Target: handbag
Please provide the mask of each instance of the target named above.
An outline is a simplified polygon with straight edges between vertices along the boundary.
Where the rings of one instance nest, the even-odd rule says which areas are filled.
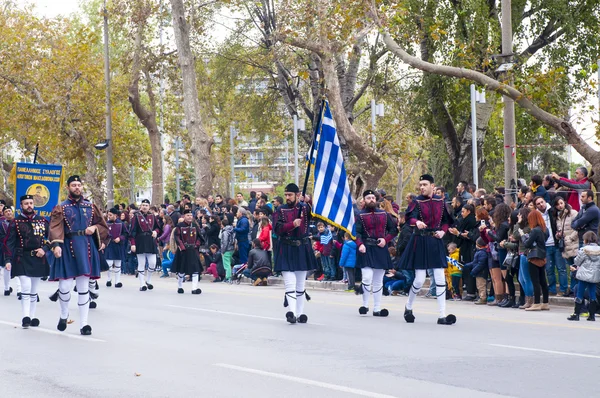
[[[543,267],[545,266],[547,261],[545,255],[545,254],[539,247],[535,246],[528,252],[527,256],[527,260],[532,263],[538,267]]]
[[[508,252],[503,264],[508,270],[515,268],[517,262],[521,260],[518,254],[512,252]]]
[[[564,252],[565,248],[565,243],[564,236],[560,238],[556,244],[556,247],[561,253]],[[567,216],[566,218],[566,215],[563,221],[563,225],[561,231],[561,233],[565,234],[564,233],[564,229]]]

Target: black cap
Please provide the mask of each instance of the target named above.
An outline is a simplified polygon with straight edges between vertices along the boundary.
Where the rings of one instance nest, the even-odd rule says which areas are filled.
[[[1,199],[0,200],[0,204],[7,206],[6,205],[6,201]]]
[[[419,181],[424,181],[422,180],[429,181],[430,183],[434,183],[434,177],[429,174],[424,174],[419,177]]]
[[[191,214],[192,212],[192,210],[188,208],[187,208],[183,210],[182,214]]]
[[[376,195],[376,192],[370,189],[368,189],[364,191],[362,197],[363,195],[363,198],[367,196],[368,195]]]
[[[67,181],[67,186],[71,184],[69,183],[76,182],[81,182],[81,178],[77,175],[73,175],[69,177]]]
[[[116,215],[119,215],[120,213],[119,209],[115,207],[114,207],[110,209],[109,208],[109,212]]]
[[[296,184],[292,183],[289,183],[285,188],[285,192],[296,193],[300,193],[299,188]]]
[[[33,200],[33,196],[31,195],[24,195],[20,197],[20,202],[23,202],[25,200]]]
[[[141,203],[144,204],[144,203],[146,204],[150,204],[150,201],[147,199],[143,199]]]

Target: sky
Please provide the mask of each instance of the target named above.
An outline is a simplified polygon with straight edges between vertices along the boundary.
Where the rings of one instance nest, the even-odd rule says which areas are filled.
[[[19,4],[35,4],[36,8],[36,11],[39,15],[44,16],[51,18],[55,17],[59,15],[67,15],[74,12],[78,9],[79,0],[17,0],[16,3]]]

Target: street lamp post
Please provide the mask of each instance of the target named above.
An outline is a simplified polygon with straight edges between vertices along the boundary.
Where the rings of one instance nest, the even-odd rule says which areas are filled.
[[[235,174],[234,165],[235,167],[234,158],[234,147],[235,129],[233,125],[231,125],[230,128],[230,162],[231,170],[230,181],[231,179],[230,186],[230,197],[233,198],[235,197]]]
[[[376,138],[375,132],[376,126],[376,118],[377,116],[382,117],[384,116],[384,103],[376,104],[376,100],[372,99],[371,102],[371,113],[372,135],[372,144],[373,148],[375,148]]]
[[[475,85],[471,84],[470,88],[471,94],[471,112],[472,134],[472,155],[473,181],[478,189],[478,164],[477,141],[476,116],[476,103],[485,103],[485,91],[480,92],[476,90]]]
[[[305,123],[304,119],[298,119],[297,115],[293,115],[293,132],[294,138],[293,136],[294,142],[294,181],[297,186],[299,182],[298,150],[298,131],[305,131]]]
[[[107,160],[106,165],[107,178],[106,182],[107,186],[107,204],[108,208],[112,208],[114,205],[114,187],[113,164],[112,135],[111,103],[110,98],[110,74],[109,53],[108,14],[106,6],[106,0],[104,0],[103,16],[104,18],[104,58],[106,90],[105,94],[106,110],[106,142],[108,145],[106,149]]]

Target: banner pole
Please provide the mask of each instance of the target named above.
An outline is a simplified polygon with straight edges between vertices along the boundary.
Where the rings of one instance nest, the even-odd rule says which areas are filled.
[[[33,163],[34,164],[36,164],[38,155],[39,145],[39,141],[36,145],[34,154]]]

